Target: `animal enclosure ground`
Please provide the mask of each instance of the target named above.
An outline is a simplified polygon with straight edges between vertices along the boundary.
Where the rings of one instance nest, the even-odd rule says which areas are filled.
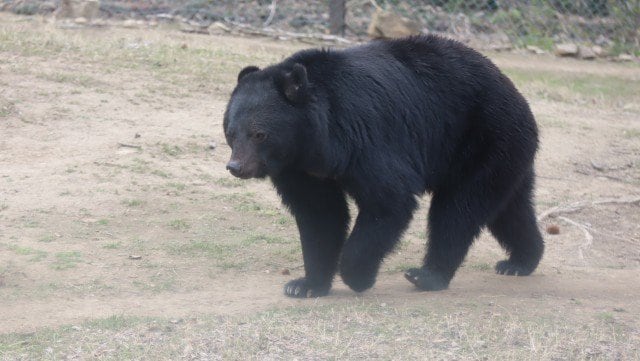
[[[184,34],[172,29],[61,29],[43,19],[0,14],[0,355],[0,359],[317,359],[604,359],[640,359],[640,163],[640,65],[590,62],[513,54],[488,54],[515,82],[529,100],[541,130],[536,203],[539,214],[558,206],[540,226],[559,225],[559,235],[545,234],[546,253],[538,270],[529,278],[495,276],[492,266],[505,255],[490,235],[483,232],[448,290],[434,293],[417,293],[401,274],[404,269],[420,264],[425,247],[427,196],[400,245],[384,265],[375,288],[357,295],[338,281],[329,297],[316,300],[294,300],[281,295],[284,282],[303,273],[297,230],[268,182],[234,180],[223,167],[230,154],[222,133],[222,113],[238,71],[247,64],[267,65],[307,45],[269,40]]]

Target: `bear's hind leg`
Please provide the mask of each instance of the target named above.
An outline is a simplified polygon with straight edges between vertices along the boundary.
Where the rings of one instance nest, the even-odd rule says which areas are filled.
[[[513,196],[504,210],[499,213],[493,222],[488,225],[489,229],[509,255],[509,259],[501,261],[496,264],[496,272],[500,274],[524,276],[531,274],[536,268],[542,256],[544,249],[544,242],[538,228],[534,208],[532,204],[533,175],[529,175]]]

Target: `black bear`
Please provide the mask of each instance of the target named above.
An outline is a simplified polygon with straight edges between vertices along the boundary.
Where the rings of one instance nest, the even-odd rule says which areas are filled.
[[[239,178],[269,177],[298,224],[306,276],[286,283],[285,294],[292,297],[314,297],[327,295],[337,269],[346,284],[355,291],[364,291],[374,284],[381,261],[394,247],[408,225],[417,206],[416,197],[428,192],[432,194],[428,219],[429,241],[423,266],[407,271],[404,276],[420,290],[441,290],[447,287],[482,227],[487,226],[510,257],[497,263],[496,270],[500,274],[525,276],[533,272],[541,259],[544,246],[536,221],[532,200],[534,181],[534,159],[538,144],[537,124],[525,99],[491,61],[475,51],[455,41],[433,36],[419,36],[396,40],[377,41],[343,50],[312,49],[298,52],[280,63],[261,69],[252,65],[241,70],[224,116],[224,133],[233,153],[226,169]],[[359,210],[353,229],[348,233],[350,218],[346,198],[347,194],[354,199]]]

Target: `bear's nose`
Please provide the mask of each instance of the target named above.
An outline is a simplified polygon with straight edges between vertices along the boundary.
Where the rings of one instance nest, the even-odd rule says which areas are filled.
[[[226,169],[230,171],[231,173],[235,175],[240,173],[241,167],[240,163],[237,161],[231,160],[231,162],[230,160],[226,166]]]

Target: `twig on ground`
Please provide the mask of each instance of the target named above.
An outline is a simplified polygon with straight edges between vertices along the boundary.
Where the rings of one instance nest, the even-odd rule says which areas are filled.
[[[566,217],[560,216],[559,219],[565,222],[575,226],[583,230],[585,237],[585,242],[578,247],[578,257],[582,260],[584,260],[583,250],[590,247],[593,243],[593,237],[589,230],[590,227],[572,220]]]
[[[622,165],[618,166],[608,166],[600,164],[597,163],[590,159],[590,163],[592,168],[601,172],[610,171],[620,170],[629,168],[633,166],[635,164],[632,162],[628,162]]]
[[[572,204],[553,207],[541,213],[537,218],[539,222],[549,217],[555,217],[561,214],[566,214],[576,212],[583,209],[587,207],[591,207],[595,205],[612,204],[633,204],[640,203],[640,196],[632,197],[612,199],[602,199],[590,202],[580,201]]]
[[[577,170],[574,172],[588,176],[601,177],[628,184],[633,182],[632,180],[618,177],[602,173],[595,174],[585,170]],[[608,169],[603,168],[600,168],[603,170],[598,170],[602,172]],[[615,170],[612,168],[608,168],[609,171],[610,170]],[[623,169],[621,168],[616,168],[619,169]]]
[[[142,147],[137,145],[133,145],[124,143],[119,143],[117,144],[121,147],[132,148],[138,149],[142,149]]]

